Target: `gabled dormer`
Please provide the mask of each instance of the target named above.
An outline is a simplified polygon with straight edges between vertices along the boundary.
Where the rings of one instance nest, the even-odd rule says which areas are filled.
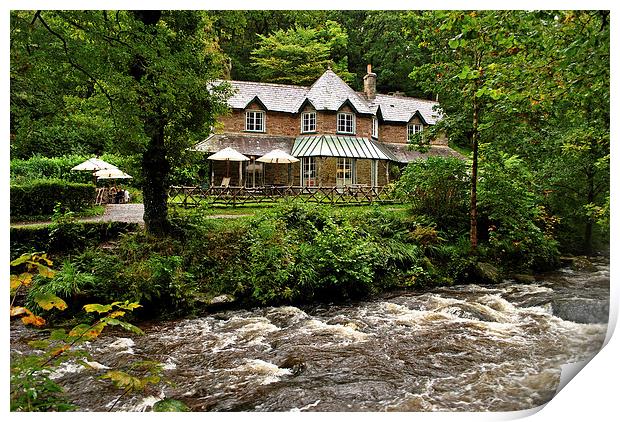
[[[407,123],[407,127],[406,138],[408,142],[417,134],[423,131],[425,125],[428,125],[425,120],[423,116],[420,112],[416,110],[410,118]]]
[[[317,115],[316,108],[307,97],[303,102],[299,108],[300,122],[300,133],[305,134],[312,134],[317,133]]]
[[[258,96],[254,96],[245,106],[245,132],[255,132],[262,133],[266,132],[266,114],[267,108],[263,102]]]
[[[350,100],[346,99],[337,110],[336,123],[336,133],[346,135],[356,135],[356,115],[358,111],[355,107]]]

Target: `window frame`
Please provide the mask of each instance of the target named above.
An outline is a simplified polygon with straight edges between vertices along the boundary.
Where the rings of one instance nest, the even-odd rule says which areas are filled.
[[[317,186],[317,166],[316,157],[312,156],[313,157],[302,157],[302,161],[300,167],[302,184],[304,187],[309,186]]]
[[[408,143],[410,141],[412,136],[414,136],[419,133],[421,133],[424,129],[424,128],[423,124],[419,123],[411,123],[407,125],[407,139]]]
[[[355,113],[349,112],[338,112],[337,114],[336,129],[336,133],[338,134],[342,134],[355,135],[356,131],[356,118]],[[346,118],[347,116],[351,117],[351,132],[345,131],[340,130],[340,120],[341,116],[345,117],[345,123],[344,125],[346,130]]]
[[[317,118],[316,111],[309,111],[305,112],[302,112],[300,125],[301,133],[316,133],[317,131]],[[312,119],[314,124],[314,129],[310,129],[306,130],[305,127],[305,122],[306,124],[305,117],[309,115],[308,124],[309,122],[309,126]],[[313,116],[313,119],[310,117]]]
[[[371,137],[377,139],[378,139],[379,135],[379,125],[378,118],[374,116],[372,118],[372,129]]]
[[[266,133],[266,113],[261,110],[246,110],[245,115],[245,132],[251,132]],[[256,126],[256,116],[258,115],[262,116],[261,119],[262,127],[260,130],[254,129],[250,129],[248,124],[249,122],[249,118],[250,114],[253,114],[253,125]]]
[[[355,161],[353,158],[343,157],[337,157],[336,174],[336,186],[349,186],[355,183]]]

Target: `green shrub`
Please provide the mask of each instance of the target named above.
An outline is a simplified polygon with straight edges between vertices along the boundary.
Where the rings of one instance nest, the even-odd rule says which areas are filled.
[[[92,173],[85,171],[70,171],[73,167],[92,157],[92,155],[68,155],[60,157],[51,157],[35,156],[28,159],[12,159],[10,163],[10,177],[11,183],[16,185],[27,184],[35,180],[44,179],[57,179],[69,182],[82,183],[89,183],[93,181]],[[140,186],[141,180],[141,165],[139,156],[123,156],[111,154],[104,154],[100,158],[109,163],[116,166],[125,172],[133,176],[135,178],[122,182],[135,186]]]
[[[63,253],[83,249],[91,245],[97,245],[103,242],[117,238],[123,233],[134,231],[139,227],[137,223],[114,222],[62,222],[41,226],[10,227],[10,253],[12,260],[24,253],[39,251],[46,251],[52,254]]]
[[[96,285],[96,279],[91,273],[79,271],[69,260],[63,262],[61,269],[52,278],[36,277],[32,286],[27,295],[26,306],[34,312],[40,314],[45,312],[36,304],[35,298],[39,295],[47,293],[52,294],[72,303],[72,306],[77,309],[81,308],[80,303],[78,303],[79,297],[86,290]]]
[[[479,186],[479,214],[488,221],[487,233],[482,233],[482,237],[488,237],[488,244],[497,264],[516,269],[551,269],[557,264],[558,256],[557,244],[550,231],[545,229],[550,218],[542,204],[544,199],[536,178],[521,158],[492,150],[483,150],[485,159],[481,168],[481,178]]]
[[[23,185],[11,185],[10,190],[10,212],[11,218],[18,218],[22,216],[37,216],[52,215],[57,204],[60,203],[64,210],[78,211],[82,210],[94,204],[96,197],[96,192],[93,184],[71,183],[57,179],[39,179]]]
[[[425,159],[413,161],[407,165],[403,174],[396,185],[396,192],[406,201],[411,203],[413,213],[430,216],[442,230],[451,229],[461,229],[467,226],[469,194],[469,179],[467,173],[467,165],[463,160],[455,158],[431,157]]]

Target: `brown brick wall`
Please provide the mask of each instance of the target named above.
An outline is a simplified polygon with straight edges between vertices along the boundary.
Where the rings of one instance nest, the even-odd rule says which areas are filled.
[[[379,124],[379,140],[388,143],[407,143],[407,128],[408,124],[403,123],[385,122]],[[447,135],[443,133],[435,139],[431,141],[431,145],[448,145]],[[420,124],[422,123],[418,117],[415,117],[409,122],[413,124]],[[423,127],[428,129],[428,124]]]
[[[266,134],[282,136],[297,136],[301,135],[301,113],[296,114],[268,111],[266,112]],[[220,126],[217,133],[241,133],[245,132],[245,110],[234,109],[229,115],[219,118]],[[337,134],[337,112],[317,111],[317,134]],[[363,137],[370,137],[372,129],[372,118],[369,116],[362,116],[356,115],[356,136]],[[253,103],[248,106],[248,110],[263,110],[258,104]],[[310,106],[306,106],[303,111],[310,111],[314,110]],[[341,111],[350,112],[349,108],[345,106]]]
[[[403,123],[380,123],[379,128],[379,139],[381,142],[392,143],[407,143],[407,125]]]

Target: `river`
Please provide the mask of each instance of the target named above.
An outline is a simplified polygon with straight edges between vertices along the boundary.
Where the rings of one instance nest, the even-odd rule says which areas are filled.
[[[399,292],[352,304],[299,307],[287,306],[228,311],[204,317],[144,325],[145,336],[108,335],[87,346],[95,361],[104,366],[119,368],[138,360],[154,360],[164,364],[164,375],[170,383],[152,387],[144,393],[122,398],[113,409],[121,411],[147,411],[161,397],[180,399],[195,411],[506,411],[529,409],[543,404],[552,398],[559,382],[562,364],[587,359],[600,350],[606,334],[609,299],[609,262],[598,259],[595,272],[563,270],[536,277],[536,282],[522,284],[508,281],[497,285],[465,285],[437,288],[423,292]],[[83,411],[106,411],[120,394],[108,381],[96,378],[105,370],[90,371],[77,364],[66,363],[52,376],[65,388],[70,399]],[[33,332],[14,323],[11,332],[12,351],[21,351]]]

